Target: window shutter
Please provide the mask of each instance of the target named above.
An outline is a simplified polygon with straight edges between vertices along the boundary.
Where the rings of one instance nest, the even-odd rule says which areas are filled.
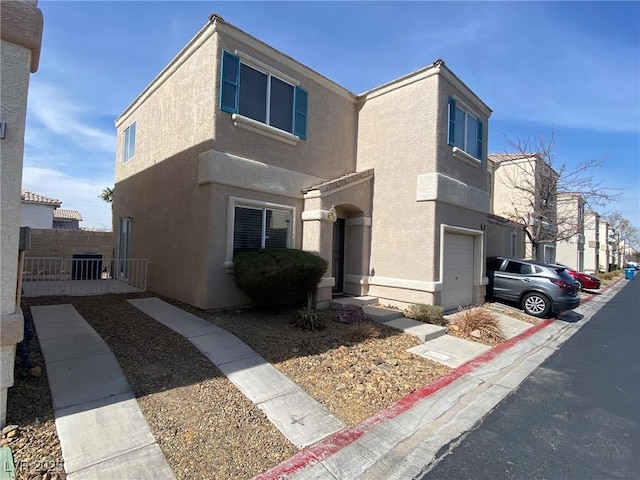
[[[455,116],[456,104],[455,99],[449,96],[448,103],[448,144],[454,147],[455,143]]]
[[[483,155],[483,126],[482,122],[479,118],[477,121],[477,158],[482,161]]]
[[[307,126],[307,92],[303,89],[299,87],[295,87],[295,110],[294,135],[297,135],[300,139],[306,140]]]
[[[238,99],[240,62],[238,57],[226,51],[223,51],[221,73],[220,108],[223,111],[230,113],[236,113],[238,109]]]

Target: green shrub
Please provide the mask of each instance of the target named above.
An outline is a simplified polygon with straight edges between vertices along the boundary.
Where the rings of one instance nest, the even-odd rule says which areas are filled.
[[[405,310],[404,315],[407,317],[423,322],[441,326],[446,326],[448,322],[444,317],[444,307],[424,304],[412,304]]]
[[[234,258],[234,270],[236,285],[252,299],[259,306],[276,309],[303,305],[307,299],[307,293],[314,291],[328,267],[327,262],[319,256],[296,249],[269,248],[264,250],[238,253]]]

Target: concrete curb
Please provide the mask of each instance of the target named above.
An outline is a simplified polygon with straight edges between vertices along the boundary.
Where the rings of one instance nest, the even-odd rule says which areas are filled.
[[[314,466],[352,444],[376,427],[397,417],[461,378],[479,369],[503,353],[549,326],[554,324],[555,319],[542,321],[516,336],[469,361],[442,377],[429,384],[422,387],[366,420],[353,427],[341,430],[302,451],[270,470],[254,477],[253,480],[266,480],[287,478],[306,468]],[[616,287],[624,279],[620,279],[607,288],[600,294],[593,294],[581,301],[580,307]],[[568,332],[561,332],[557,334],[561,342],[566,341],[576,330]]]

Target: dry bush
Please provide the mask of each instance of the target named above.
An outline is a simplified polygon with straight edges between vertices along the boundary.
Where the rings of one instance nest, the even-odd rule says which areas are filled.
[[[455,317],[454,323],[458,327],[457,330],[462,336],[469,337],[473,337],[470,332],[479,331],[482,338],[492,342],[504,342],[505,338],[503,333],[500,328],[496,316],[491,312],[484,308],[476,306],[470,306],[468,307],[460,307]]]
[[[448,322],[444,317],[444,311],[443,307],[439,306],[423,304],[411,304],[404,312],[404,316],[411,319],[440,326],[446,326]]]
[[[375,325],[367,324],[360,324],[344,336],[345,340],[356,343],[365,341],[369,339],[376,338],[380,337],[380,332]]]

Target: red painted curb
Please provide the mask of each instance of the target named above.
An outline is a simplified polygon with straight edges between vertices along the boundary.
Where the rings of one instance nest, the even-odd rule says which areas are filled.
[[[267,480],[284,479],[301,469],[322,461],[360,438],[375,426],[392,419],[411,408],[421,401],[442,389],[461,377],[484,365],[501,353],[553,323],[553,319],[542,321],[516,336],[458,367],[444,376],[402,398],[383,410],[353,427],[341,430],[302,451],[268,471],[256,476],[251,480]],[[580,302],[582,304],[592,300],[597,294],[593,294]],[[618,283],[618,281],[605,289],[609,289]]]
[[[265,480],[282,479],[305,467],[310,466],[328,457],[357,440],[374,427],[399,415],[458,379],[483,365],[517,343],[539,331],[553,322],[553,320],[545,320],[500,345],[469,361],[431,383],[420,388],[364,421],[353,427],[341,430],[297,454],[270,470],[254,477],[253,480]]]

